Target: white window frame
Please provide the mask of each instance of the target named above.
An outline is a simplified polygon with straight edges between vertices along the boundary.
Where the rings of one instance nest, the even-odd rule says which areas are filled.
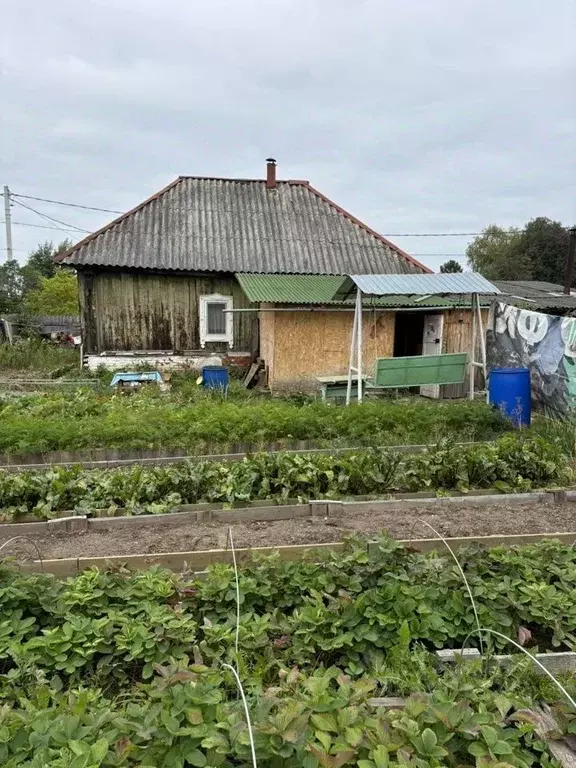
[[[228,343],[229,347],[233,348],[233,314],[227,311],[225,315],[226,323],[226,331],[222,334],[212,334],[208,333],[208,313],[207,308],[210,303],[226,304],[226,310],[233,310],[233,300],[232,296],[216,294],[200,296],[199,303],[200,347],[205,348],[206,343],[215,342],[223,342]]]

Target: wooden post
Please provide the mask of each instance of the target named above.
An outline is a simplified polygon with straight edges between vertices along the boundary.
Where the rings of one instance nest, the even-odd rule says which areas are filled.
[[[354,315],[353,325],[352,329],[350,351],[349,366],[347,387],[346,400],[346,405],[349,405],[351,400],[352,382],[352,375],[354,364],[354,354],[356,341],[358,317],[358,298],[359,288],[358,290]]]
[[[358,316],[357,325],[358,338],[357,341],[357,398],[358,402],[362,402],[363,397],[362,374],[362,293],[359,287],[357,293],[357,307],[356,312]]]
[[[482,319],[479,295],[475,294],[478,324],[480,339],[481,361],[483,370],[485,386],[487,386],[487,370],[486,349],[485,328]]]
[[[471,294],[471,307],[472,321],[471,344],[471,348],[469,360],[469,399],[474,401],[474,389],[475,367],[475,357],[476,335],[476,326],[475,303],[475,294]]]

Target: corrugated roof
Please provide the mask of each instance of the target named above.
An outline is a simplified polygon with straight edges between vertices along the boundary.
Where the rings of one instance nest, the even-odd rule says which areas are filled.
[[[540,281],[494,281],[495,285],[507,296],[506,300],[510,303],[515,304],[525,302],[523,306],[537,309],[553,311],[576,310],[576,294],[573,290],[570,295],[564,295],[562,285]]]
[[[457,273],[453,274],[407,274],[403,275],[385,274],[352,274],[333,298],[338,298],[354,292],[357,286],[364,294],[378,296],[408,294],[406,295],[432,295],[451,294],[456,295],[476,293],[487,294],[498,294],[499,290],[481,275],[477,273]]]
[[[315,305],[354,304],[355,296],[344,299],[335,300],[334,297],[347,279],[343,277],[326,275],[283,275],[235,274],[236,278],[249,300],[255,303],[290,304],[299,305]],[[413,296],[399,295],[397,296],[367,297],[365,302],[366,306],[388,307],[392,308],[453,306],[454,307],[464,306],[469,308],[471,302],[462,296],[432,296],[417,300]]]
[[[302,304],[320,304],[331,302],[345,278],[331,275],[286,275],[236,274],[236,278],[247,297],[251,302]]]
[[[324,196],[305,181],[279,181],[275,190],[267,189],[264,181],[181,177],[134,209],[78,243],[57,260],[79,267],[92,265],[131,268],[187,271],[285,273],[344,275],[351,272],[382,273],[428,272],[427,268]]]

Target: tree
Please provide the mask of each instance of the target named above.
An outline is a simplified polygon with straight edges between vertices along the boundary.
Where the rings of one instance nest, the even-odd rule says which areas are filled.
[[[11,259],[0,265],[0,312],[8,314],[18,312],[21,306],[23,291],[23,280],[19,263],[16,259]]]
[[[521,258],[522,244],[522,233],[517,229],[505,230],[495,225],[490,225],[484,229],[482,234],[476,237],[469,245],[466,252],[468,263],[473,270],[480,273],[489,279],[514,280],[530,280],[532,276],[531,263],[527,262]]]
[[[569,230],[559,222],[551,220],[545,217],[537,217],[526,224],[522,233],[521,244],[521,259],[525,262],[531,264],[531,279],[560,284],[564,284],[566,260],[569,248]]]
[[[459,262],[453,259],[451,259],[443,263],[440,267],[440,273],[459,273],[463,271],[461,266]]]
[[[505,230],[495,225],[488,226],[480,236],[476,237],[467,248],[467,257],[469,265],[489,279],[514,280],[538,280],[563,285],[566,260],[569,248],[569,229],[559,222],[543,217],[538,217],[528,222],[522,229]]]
[[[60,269],[51,277],[43,277],[39,287],[29,292],[26,298],[26,306],[31,314],[46,315],[77,315],[79,310],[78,303],[78,288],[76,275],[71,271]]]
[[[46,241],[38,245],[29,255],[26,263],[22,268],[22,274],[24,281],[24,289],[25,293],[36,288],[40,285],[41,278],[48,278],[53,277],[59,267],[53,262],[54,256],[67,250],[73,245],[71,240],[65,239],[56,246],[50,241]]]

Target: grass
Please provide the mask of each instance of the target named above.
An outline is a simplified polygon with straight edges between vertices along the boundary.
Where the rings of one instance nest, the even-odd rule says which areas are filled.
[[[59,347],[39,339],[18,340],[12,345],[5,343],[0,343],[0,376],[10,373],[19,372],[28,374],[32,372],[45,374],[55,372],[59,375],[72,372],[79,372],[80,354],[78,349],[73,348]]]

